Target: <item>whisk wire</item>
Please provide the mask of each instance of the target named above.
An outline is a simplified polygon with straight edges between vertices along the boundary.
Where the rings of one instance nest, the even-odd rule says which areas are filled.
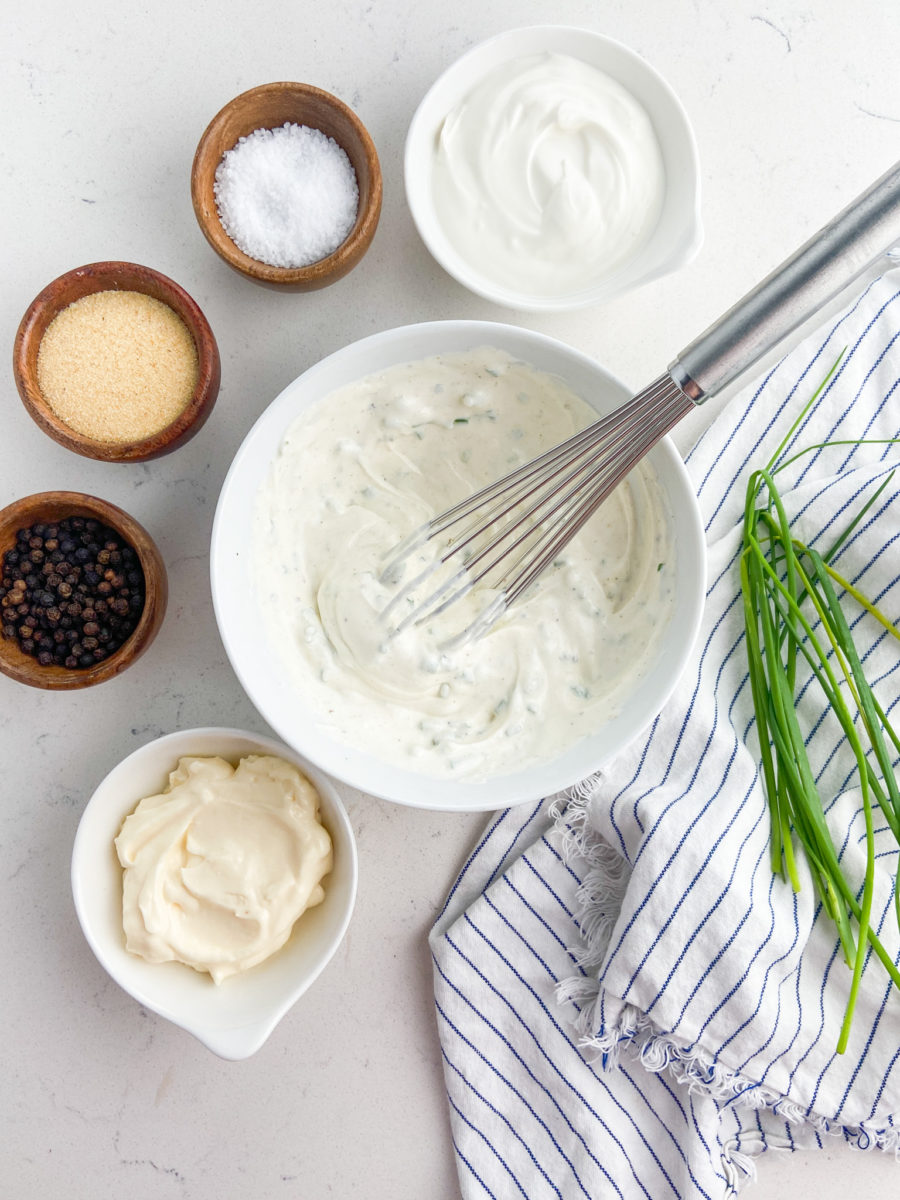
[[[640,441],[633,446],[627,456],[616,463],[615,469],[607,468],[597,481],[566,515],[565,521],[558,522],[548,533],[556,534],[541,542],[541,552],[532,560],[531,565],[513,580],[505,583],[504,590],[507,608],[527,589],[584,526],[620,482],[663,435],[694,405],[685,397],[687,407],[679,410],[678,415],[672,416],[668,411],[656,412],[654,421],[648,424]]]
[[[694,404],[667,373],[618,409],[419,527],[400,545],[382,573],[382,581],[398,582],[397,573],[412,552],[466,521],[445,547],[383,610],[382,617],[388,624],[405,599],[408,609],[392,631],[393,635],[440,614],[482,582],[494,593],[487,607],[445,647],[453,649],[481,635],[544,571],[642,457]],[[460,565],[420,601],[414,596],[432,576],[455,561]]]

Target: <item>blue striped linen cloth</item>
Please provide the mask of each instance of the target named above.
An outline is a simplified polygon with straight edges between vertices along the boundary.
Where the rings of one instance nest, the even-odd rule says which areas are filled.
[[[865,966],[848,1050],[835,1053],[850,976],[801,860],[802,886],[798,895],[770,872],[768,813],[759,777],[739,592],[738,552],[747,473],[765,462],[843,349],[841,366],[791,444],[797,449],[829,439],[900,437],[900,279],[896,272],[875,282],[842,317],[791,352],[766,378],[725,405],[686,458],[706,526],[709,556],[707,603],[699,640],[676,694],[650,728],[598,775],[566,795],[496,814],[451,891],[431,934],[437,1018],[462,1195],[475,1198],[728,1197],[753,1175],[753,1157],[768,1149],[823,1146],[835,1134],[856,1146],[898,1151],[900,1136],[900,997],[871,955]],[[900,458],[898,446],[844,446],[820,450],[800,459],[780,477],[787,510],[804,539],[824,550]],[[846,874],[862,878],[865,828],[850,756],[814,687],[802,687],[809,752]],[[841,551],[834,564],[894,621],[900,616],[900,475],[896,476]],[[849,603],[868,678],[889,714],[900,700],[898,643]],[[882,829],[875,834],[879,875],[872,920],[890,953],[899,954],[890,883],[898,857]]]

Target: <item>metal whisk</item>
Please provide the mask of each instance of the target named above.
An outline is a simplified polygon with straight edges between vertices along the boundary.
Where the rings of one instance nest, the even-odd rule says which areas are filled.
[[[878,276],[900,257],[900,167],[898,163],[681,353],[664,374],[614,412],[419,527],[395,551],[380,578],[389,585],[399,583],[408,558],[427,543],[446,535],[449,543],[382,611],[392,635],[440,614],[481,583],[492,589],[494,599],[445,647],[451,650],[481,635],[512,605],[558,555],[644,455],[690,410],[738,379],[828,308],[836,308],[849,288],[863,276]],[[438,572],[441,578],[421,600],[413,598]]]

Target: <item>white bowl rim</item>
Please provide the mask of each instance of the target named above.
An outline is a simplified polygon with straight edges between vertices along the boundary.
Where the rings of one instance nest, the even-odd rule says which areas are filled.
[[[82,813],[74,839],[70,867],[72,894],[77,918],[87,943],[101,966],[120,987],[138,1003],[193,1035],[217,1056],[229,1060],[245,1059],[258,1051],[288,1011],[301,998],[333,958],[347,930],[355,905],[358,883],[358,852],[350,819],[332,780],[293,748],[265,734],[231,727],[208,726],[171,731],[142,744],[114,765],[97,785]],[[191,754],[190,745],[204,740],[223,745],[221,750],[206,749],[199,752],[234,757],[236,752],[223,749],[227,743],[243,743],[248,747],[236,753],[270,753],[295,763],[312,782],[327,809],[327,823],[335,844],[340,840],[345,881],[342,903],[334,902],[341,916],[313,966],[294,987],[286,988],[251,1019],[230,1025],[208,1024],[185,1017],[172,1003],[160,998],[167,980],[151,972],[167,971],[194,973],[179,964],[151,965],[124,950],[124,938],[114,947],[101,930],[90,907],[97,884],[97,842],[90,825],[103,803],[109,811],[108,850],[114,855],[112,840],[124,819],[141,797],[123,790],[122,799],[112,804],[104,798],[104,790],[139,759],[155,754],[163,755],[169,746],[182,745],[167,758],[173,770],[178,757]],[[266,968],[265,962],[243,976],[226,981],[221,987],[230,987]],[[148,989],[135,979],[144,973],[155,982]],[[218,992],[211,990],[208,994],[214,1004]]]
[[[664,76],[644,57],[624,43],[601,32],[578,25],[548,23],[516,27],[496,33],[468,48],[441,72],[423,95],[410,122],[404,146],[403,169],[407,204],[420,237],[436,261],[451,277],[476,295],[505,307],[528,312],[564,312],[599,305],[688,264],[699,252],[704,237],[701,213],[701,179],[696,136],[684,105]],[[616,54],[633,69],[643,73],[661,91],[678,122],[684,170],[690,178],[693,201],[681,227],[666,253],[645,270],[634,271],[631,259],[592,287],[557,297],[537,296],[498,285],[469,264],[441,234],[435,235],[437,221],[430,216],[416,186],[421,128],[434,95],[475,59],[505,46],[537,38],[543,41],[571,38],[582,46],[586,38]],[[583,57],[574,45],[565,50],[574,57]],[[645,246],[632,261],[639,261]]]
[[[291,710],[253,685],[260,660],[259,649],[243,643],[225,578],[230,568],[245,588],[246,567],[236,568],[240,552],[234,541],[235,522],[246,516],[248,494],[255,496],[291,420],[309,404],[333,391],[342,381],[351,382],[386,366],[458,348],[493,344],[532,363],[537,352],[564,359],[571,372],[578,367],[625,400],[633,393],[591,357],[559,340],[526,328],[487,321],[445,320],[402,326],[376,333],[344,346],[311,366],[282,390],[255,422],[239,448],[223,482],[213,524],[210,558],[211,585],[215,614],[226,653],[241,684],[260,714],[285,742],[324,771],[366,793],[404,805],[441,811],[491,811],[555,794],[591,775],[649,726],[677,686],[699,631],[705,595],[706,563],[705,537],[695,492],[682,459],[667,436],[649,453],[680,523],[674,529],[678,542],[678,646],[674,638],[664,639],[665,671],[654,700],[636,715],[637,697],[657,670],[656,662],[626,701],[621,714],[600,731],[607,739],[620,738],[603,754],[597,753],[594,737],[581,740],[560,758],[487,780],[449,779],[418,775],[337,742],[315,725],[315,718],[291,724],[303,700],[290,690]],[[264,466],[255,472],[247,465],[258,444],[272,444]],[[385,362],[349,369],[356,360],[366,360],[376,350]],[[411,342],[428,348],[418,353],[398,353],[396,347]],[[340,382],[316,386],[323,375],[333,375],[342,370]]]

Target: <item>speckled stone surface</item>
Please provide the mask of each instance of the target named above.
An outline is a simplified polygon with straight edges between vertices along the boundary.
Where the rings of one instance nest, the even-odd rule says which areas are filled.
[[[42,4],[6,4],[0,12],[3,210],[0,321],[9,355],[19,319],[34,295],[55,276],[82,263],[119,257],[157,267],[187,288],[212,322],[223,360],[218,406],[200,436],[165,459],[124,468],[81,459],[47,439],[24,413],[7,366],[0,447],[0,504],[44,488],[92,491],[129,509],[157,538],[170,572],[170,611],[153,649],[126,676],[86,692],[49,695],[0,679],[2,981],[0,1194],[13,1200],[99,1200],[122,1196],[216,1200],[357,1196],[372,1200],[454,1200],[458,1195],[432,1010],[426,930],[483,823],[483,817],[403,810],[343,788],[360,846],[360,890],[355,919],[336,959],[255,1057],[238,1065],[219,1061],[186,1034],[134,1004],[98,967],[76,923],[69,886],[69,856],[79,815],[98,780],[128,751],[160,733],[199,724],[265,729],[229,668],[215,627],[208,578],[209,535],[219,486],[244,433],[281,388],[322,355],[376,330],[416,320],[465,317],[512,321],[566,339],[637,387],[664,368],[676,351],[896,159],[900,110],[894,51],[900,37],[900,10],[874,0],[731,0],[493,0],[274,3],[270,0],[126,5],[48,0]],[[415,106],[437,74],[471,44],[505,27],[548,21],[583,24],[630,44],[668,77],[694,121],[703,171],[705,246],[692,266],[603,308],[544,318],[502,310],[465,292],[434,264],[415,232],[402,195],[402,145]],[[380,152],[386,185],[383,218],[370,253],[350,276],[326,291],[304,295],[267,292],[232,273],[212,252],[195,225],[188,183],[192,153],[208,120],[238,91],[274,79],[300,79],[336,92],[362,115]],[[770,1155],[759,1166],[758,1200],[809,1194],[824,1200],[896,1192],[899,1168],[882,1156],[852,1154],[836,1141],[818,1155]],[[677,434],[684,447],[706,418],[701,410]]]

